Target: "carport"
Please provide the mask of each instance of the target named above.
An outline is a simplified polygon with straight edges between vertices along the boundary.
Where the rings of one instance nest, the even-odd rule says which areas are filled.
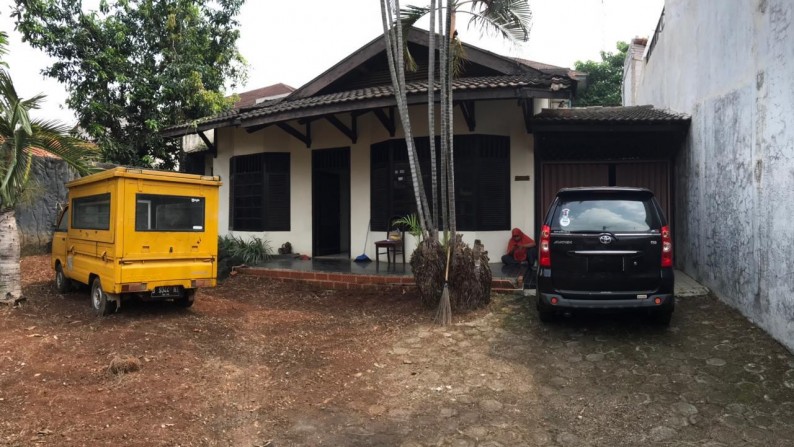
[[[666,212],[670,222],[674,221],[675,206],[674,175],[675,157],[685,138],[691,119],[688,115],[657,109],[650,106],[634,106],[630,107],[594,107],[563,109],[546,109],[531,118],[530,125],[535,138],[535,204],[536,228],[538,228],[556,192],[562,187],[595,186],[627,186],[648,188],[654,192]]]

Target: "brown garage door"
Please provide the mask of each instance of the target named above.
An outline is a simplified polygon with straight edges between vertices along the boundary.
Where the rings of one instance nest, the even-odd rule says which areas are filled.
[[[542,165],[541,180],[541,207],[540,218],[543,219],[558,190],[565,187],[598,186],[609,186],[609,164],[605,163],[546,163]]]
[[[654,192],[662,208],[665,212],[669,221],[672,216],[670,208],[669,165],[667,161],[660,161],[658,162],[621,163],[615,165],[615,177],[617,186],[626,186],[646,188]]]
[[[672,218],[670,206],[670,178],[669,163],[665,161],[648,161],[642,162],[554,163],[543,163],[541,168],[540,191],[540,213],[538,217],[542,220],[557,191],[565,187],[598,186],[618,186],[643,187],[653,191],[668,216],[668,221]]]

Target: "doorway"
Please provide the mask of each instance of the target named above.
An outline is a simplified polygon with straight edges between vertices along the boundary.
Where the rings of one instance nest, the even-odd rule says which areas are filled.
[[[350,148],[336,148],[312,151],[312,188],[313,216],[312,220],[313,236],[313,257],[330,256],[350,259]]]

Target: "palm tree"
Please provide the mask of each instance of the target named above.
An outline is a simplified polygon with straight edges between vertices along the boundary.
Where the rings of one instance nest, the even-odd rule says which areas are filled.
[[[452,79],[461,69],[462,46],[455,32],[456,14],[470,15],[469,25],[481,28],[484,33],[496,34],[515,42],[528,40],[531,16],[528,0],[432,0],[429,7],[409,6],[401,10],[399,0],[381,0],[382,20],[393,89],[405,135],[412,178],[419,219],[425,231],[425,242],[431,246],[440,242],[435,226],[439,219],[439,207],[436,199],[437,189],[434,140],[435,124],[434,104],[435,100],[435,58],[436,46],[435,19],[438,12],[439,50],[440,129],[441,215],[442,229],[450,231],[450,244],[457,245],[456,224],[453,131],[453,102]],[[426,204],[428,200],[421,182],[422,176],[413,141],[407,104],[404,69],[408,58],[408,67],[416,67],[405,43],[408,29],[422,17],[430,14],[428,69],[428,107],[429,133],[431,149],[432,209]],[[449,306],[448,300],[442,301],[438,309]],[[449,314],[439,320],[444,324],[449,321]],[[429,290],[441,290],[434,285],[430,285]],[[418,273],[415,268],[414,272],[421,289]],[[427,276],[437,278],[434,274],[428,272]],[[452,265],[456,264],[454,255]]]
[[[29,119],[29,111],[38,108],[44,96],[38,95],[26,100],[19,98],[7,70],[0,69],[0,302],[14,303],[22,299],[20,268],[20,245],[15,216],[15,209],[29,184],[32,165],[35,161],[34,152],[40,150],[58,156],[81,174],[90,172],[89,164],[95,152],[86,142],[68,135],[69,127],[58,122]],[[0,55],[6,49],[0,43]]]
[[[397,25],[403,29],[403,34],[424,16],[430,15],[429,46],[429,78],[434,74],[433,58],[435,54],[434,14],[438,9],[439,30],[443,42],[449,42],[439,47],[440,61],[441,150],[442,156],[442,214],[443,228],[448,229],[454,234],[456,229],[454,191],[454,149],[452,144],[453,128],[453,109],[451,79],[461,71],[463,54],[461,42],[457,39],[456,26],[456,15],[461,14],[469,17],[468,26],[480,28],[483,33],[499,36],[514,43],[527,41],[529,37],[532,15],[528,0],[448,0],[446,7],[443,0],[439,0],[438,7],[433,0],[427,7],[409,6],[400,10],[399,19]],[[434,130],[434,117],[432,113],[432,106],[429,106],[430,129]],[[402,56],[414,60],[407,50]],[[432,101],[433,92],[429,92],[428,101]],[[416,66],[411,61],[408,66]],[[432,86],[433,82],[429,80],[428,85]]]

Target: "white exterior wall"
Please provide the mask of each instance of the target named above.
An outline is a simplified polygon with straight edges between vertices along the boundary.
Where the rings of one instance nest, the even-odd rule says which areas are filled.
[[[794,2],[787,0],[666,0],[664,27],[647,61],[644,76],[638,85],[637,102],[692,114],[692,124],[686,144],[676,161],[677,220],[674,234],[677,239],[676,264],[787,346],[794,350],[794,232],[791,227],[794,216],[794,103]]]
[[[232,232],[238,236],[258,236],[268,240],[274,250],[289,240],[295,253],[312,254],[312,225],[311,150],[349,147],[351,160],[351,259],[362,253],[370,215],[370,145],[392,138],[373,114],[365,114],[358,119],[358,142],[354,144],[327,121],[321,120],[312,123],[311,133],[313,145],[309,150],[303,143],[274,126],[249,134],[244,129],[226,128],[218,130],[218,156],[213,163],[213,172],[224,180],[220,193],[219,222],[219,234],[229,234],[230,157],[265,152],[291,152],[291,230],[283,232]],[[518,227],[534,238],[534,152],[532,135],[526,133],[521,109],[516,100],[481,102],[476,103],[476,131],[469,132],[464,119],[456,107],[455,134],[483,134],[509,136],[511,148],[511,228]],[[480,239],[495,261],[503,254],[510,234],[510,230],[479,232],[462,232],[465,241],[471,244],[476,239]],[[426,105],[411,107],[413,132],[415,136],[427,136]],[[374,241],[384,239],[385,233],[370,232],[365,253],[374,260]],[[402,128],[396,115],[397,131],[393,138],[403,138]],[[416,245],[409,235],[405,249],[410,253]],[[536,109],[549,106],[547,100],[536,101]],[[530,175],[530,181],[514,181],[515,176]]]
[[[645,64],[643,57],[643,53],[645,52],[646,46],[637,43],[633,40],[629,46],[627,56],[624,62],[624,66],[622,88],[622,101],[623,105],[631,106],[636,105],[644,105],[637,102],[637,89],[638,83],[641,78]]]

